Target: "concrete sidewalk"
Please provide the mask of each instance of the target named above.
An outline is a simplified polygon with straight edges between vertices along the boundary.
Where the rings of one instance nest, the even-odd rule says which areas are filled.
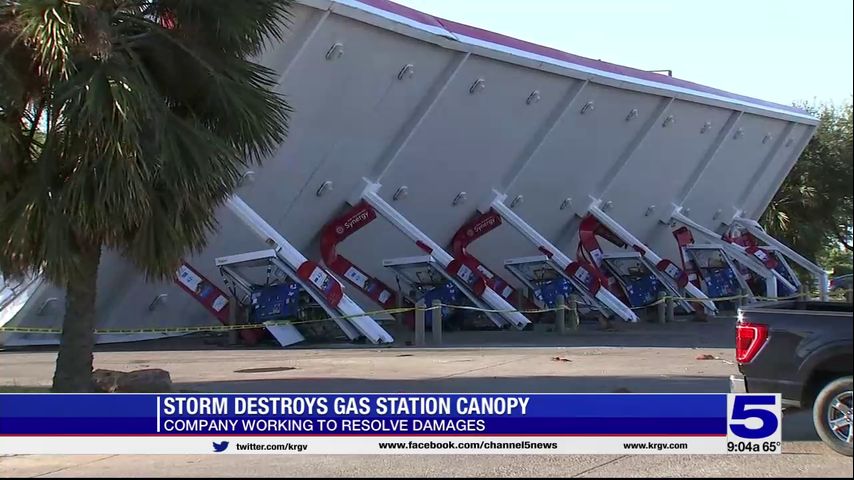
[[[242,392],[606,392],[627,389],[636,392],[714,392],[726,390],[728,375],[734,371],[732,350],[716,348],[647,348],[643,347],[559,348],[516,348],[374,349],[347,350],[181,351],[100,352],[95,355],[95,367],[126,371],[145,368],[161,368],[170,372],[178,388],[195,391]],[[0,386],[49,386],[56,356],[53,352],[23,353],[0,353]],[[696,360],[702,355],[711,355],[716,360]]]
[[[314,477],[335,478],[358,477],[420,478],[427,477],[483,477],[498,478],[521,477],[614,477],[618,478],[715,477],[753,478],[790,477],[852,477],[852,459],[830,453],[815,442],[784,442],[784,454],[751,456],[737,455],[655,455],[641,456],[619,455],[552,456],[546,455],[457,455],[359,456],[355,455],[253,456],[36,456],[0,457],[0,470],[3,476],[32,477],[236,477]]]
[[[504,330],[493,329],[472,331],[444,331],[442,347],[462,348],[505,347],[575,347],[598,346],[631,347],[701,347],[732,348],[734,341],[734,327],[736,319],[733,315],[722,315],[705,322],[692,322],[686,317],[677,317],[677,321],[665,324],[643,321],[636,323],[613,322],[613,330],[599,330],[597,322],[584,321],[578,330],[561,335],[556,332],[553,324],[536,323],[531,330],[519,331],[512,328]],[[189,335],[134,342],[95,345],[97,352],[142,351],[179,351],[183,350],[204,351],[212,350],[279,351],[283,349],[271,337],[256,346],[228,345],[228,333],[200,333]],[[324,342],[305,342],[287,347],[288,351],[317,349],[336,350],[361,350],[367,348],[412,348],[415,334],[409,329],[394,323],[385,323],[385,327],[393,336],[395,340],[393,344],[377,346],[361,343],[352,343],[343,338],[328,339]],[[0,355],[4,352],[44,352],[55,351],[57,347],[53,346],[0,347]],[[426,346],[433,347],[431,331],[426,334]]]
[[[718,317],[707,323],[678,322],[662,325],[654,323],[616,324],[618,331],[602,331],[587,323],[572,334],[559,335],[542,323],[533,331],[448,332],[439,352],[407,346],[413,332],[397,329],[395,346],[339,344],[282,348],[269,345],[249,348],[222,346],[223,337],[190,337],[112,345],[99,345],[95,354],[95,367],[122,370],[161,368],[170,372],[174,382],[187,389],[210,391],[487,391],[506,390],[512,385],[517,391],[609,391],[621,388],[634,388],[640,391],[693,391],[720,391],[733,367],[734,317]],[[55,347],[0,351],[0,385],[49,386],[55,360]],[[721,360],[702,362],[693,360],[699,355],[711,355]],[[552,361],[553,357],[565,358],[571,361]],[[503,379],[514,379],[508,386]]]

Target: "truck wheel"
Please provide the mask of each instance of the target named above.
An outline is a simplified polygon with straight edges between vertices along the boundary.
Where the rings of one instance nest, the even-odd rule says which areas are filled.
[[[826,385],[820,392],[813,407],[813,421],[818,434],[821,438],[830,448],[839,453],[851,457],[852,455],[852,440],[854,436],[852,432],[852,401],[854,401],[854,392],[852,392],[852,376],[846,376],[835,380]]]

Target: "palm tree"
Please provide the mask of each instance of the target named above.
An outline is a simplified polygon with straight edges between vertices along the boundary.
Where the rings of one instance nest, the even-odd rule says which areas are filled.
[[[0,269],[6,276],[40,272],[67,291],[65,316],[53,384],[54,391],[90,391],[94,341],[96,282],[101,253],[105,248],[120,251],[151,278],[171,277],[184,254],[202,249],[207,235],[217,226],[212,212],[233,193],[246,166],[267,156],[285,139],[289,109],[282,96],[272,91],[277,79],[273,71],[253,62],[269,41],[280,41],[289,18],[290,0],[0,0]]]

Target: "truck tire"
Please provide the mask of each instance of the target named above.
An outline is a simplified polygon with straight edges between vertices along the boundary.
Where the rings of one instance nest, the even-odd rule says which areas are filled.
[[[813,419],[816,430],[823,441],[832,449],[838,453],[851,457],[852,453],[852,416],[852,401],[854,401],[854,394],[852,390],[852,375],[836,379],[825,386],[818,395],[813,407]]]

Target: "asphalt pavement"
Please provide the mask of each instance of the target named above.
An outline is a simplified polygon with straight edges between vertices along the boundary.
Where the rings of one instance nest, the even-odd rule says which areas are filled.
[[[106,348],[95,356],[96,367],[123,370],[160,367],[169,371],[179,390],[210,392],[696,392],[727,392],[729,375],[735,372],[729,326],[725,323],[695,325],[650,326],[608,334],[577,335],[566,338],[540,332],[513,347],[502,344],[513,342],[500,335],[480,337],[487,348],[466,347],[473,338],[458,337],[446,341],[452,347],[431,349],[401,348],[247,349],[206,348],[191,350],[174,349]],[[0,456],[0,476],[91,477],[266,477],[270,476],[349,477],[365,476],[402,477],[482,476],[501,477],[559,476],[564,477],[707,477],[852,476],[852,459],[833,453],[819,441],[806,411],[785,416],[782,455],[739,456],[663,455],[519,455],[297,456],[185,456]],[[55,358],[53,351],[0,351],[0,386],[36,387],[49,385]],[[540,334],[550,346],[536,346],[535,336]]]

